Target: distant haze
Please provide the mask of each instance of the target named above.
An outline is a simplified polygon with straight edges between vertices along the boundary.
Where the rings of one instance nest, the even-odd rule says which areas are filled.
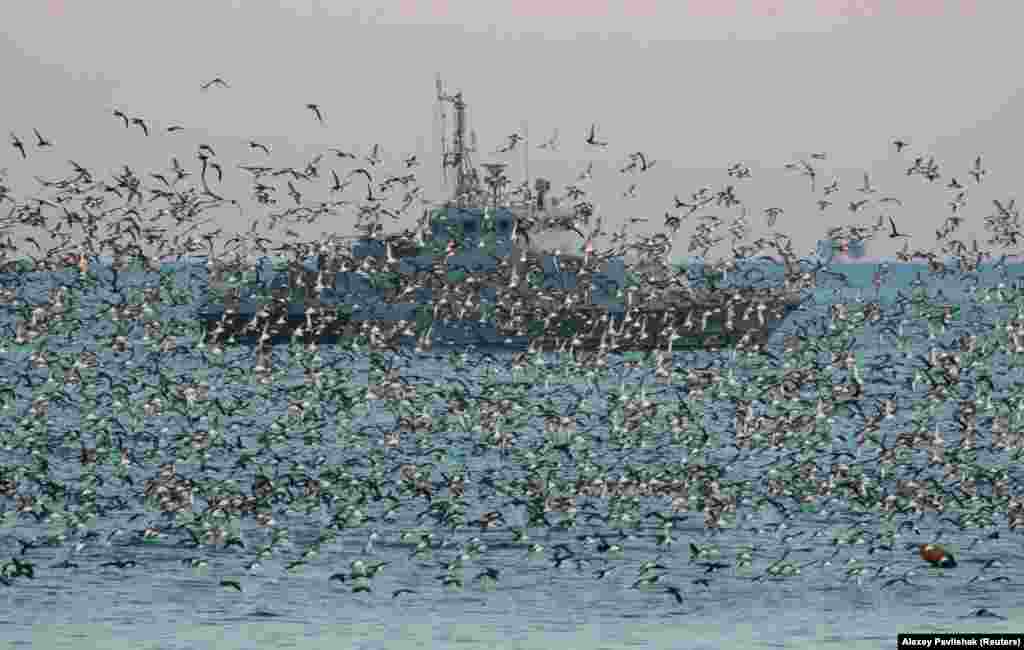
[[[403,158],[415,153],[423,164],[415,169],[427,195],[438,199],[440,186],[434,75],[440,71],[448,91],[464,90],[479,143],[478,161],[505,160],[514,181],[523,175],[520,152],[493,154],[525,121],[529,125],[531,177],[549,177],[557,195],[593,160],[593,179],[583,185],[610,232],[632,217],[650,219],[633,229],[648,234],[660,228],[676,194],[684,200],[699,187],[734,184],[752,225],[751,239],[768,232],[764,208],[783,207],[775,229],[791,236],[799,253],[808,253],[831,225],[874,223],[880,214],[891,214],[916,247],[930,248],[953,195],[944,186],[953,175],[968,189],[961,240],[987,239],[982,219],[993,211],[992,199],[1008,200],[1017,191],[1024,99],[1021,89],[1019,29],[1024,9],[1019,2],[897,1],[538,1],[218,2],[47,1],[0,4],[4,82],[0,126],[19,135],[29,149],[26,162],[6,141],[0,148],[0,166],[19,200],[40,191],[33,177],[56,178],[70,174],[69,158],[108,180],[126,163],[152,187],[148,172],[166,172],[173,155],[198,175],[197,146],[209,143],[227,175],[217,191],[242,201],[242,207],[216,213],[225,234],[245,229],[266,209],[249,200],[249,176],[235,168],[236,163],[300,167],[328,146],[366,153],[379,143],[383,158],[377,176],[405,173]],[[357,164],[326,154],[319,180],[300,186],[307,201],[327,200],[331,167],[343,176]],[[854,215],[848,209],[867,170],[879,194],[901,198],[904,205],[873,205]],[[814,196],[807,178],[782,166],[826,151]],[[943,177],[933,184],[904,172],[916,156],[935,156]],[[293,227],[311,239],[324,231],[351,232],[351,218]],[[111,115],[113,108],[144,118],[154,131],[148,138]],[[658,163],[636,176],[618,172],[637,150]],[[871,256],[892,255],[904,242],[884,236],[867,247]],[[834,176],[842,187],[824,214],[814,204]],[[674,257],[682,257],[695,224],[691,216],[678,235]],[[979,153],[989,173],[977,187],[967,173]],[[609,146],[602,150],[583,143],[592,122]],[[725,172],[735,162],[750,167],[751,179],[731,179]],[[738,207],[703,210],[721,216],[723,236]],[[557,152],[536,148],[557,129],[561,146]],[[56,144],[52,149],[36,150],[33,126]],[[284,177],[277,177],[279,208],[290,205]],[[201,91],[200,84],[220,76],[232,86]],[[366,187],[358,178],[344,196],[360,200]],[[419,211],[411,213],[386,229],[411,228]],[[251,138],[272,147],[270,157],[247,146]],[[306,103],[322,106],[325,124],[315,121]],[[899,136],[911,145],[899,155],[890,142]],[[621,196],[635,181],[636,199]],[[164,132],[171,124],[186,127],[175,135]]]

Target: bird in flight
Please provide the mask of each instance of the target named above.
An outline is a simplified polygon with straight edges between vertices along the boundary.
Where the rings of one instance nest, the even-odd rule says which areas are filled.
[[[324,121],[319,105],[312,103],[307,103],[306,108],[312,111],[319,122],[323,125]]]
[[[797,171],[802,175],[809,177],[811,184],[811,189],[812,193],[816,191],[816,185],[817,171],[814,167],[804,160],[800,160],[797,162],[786,163],[784,166],[785,169],[791,171]]]
[[[266,155],[270,155],[270,149],[266,145],[253,141],[249,141],[249,149],[259,149],[263,151]]]
[[[333,181],[333,185],[329,188],[331,192],[339,192],[345,189],[349,185],[351,181],[348,180],[344,183],[341,182],[338,176],[336,171],[332,169],[331,173]]]
[[[889,236],[891,238],[908,238],[909,236],[905,234],[899,233],[896,228],[893,218],[890,215],[889,220],[891,227],[891,232]]]
[[[506,153],[510,151],[514,150],[518,143],[522,140],[522,136],[517,133],[513,133],[507,137],[507,144],[501,148],[495,151],[495,153]]]
[[[33,128],[33,131],[37,139],[36,146],[40,148],[47,147],[52,147],[53,143],[43,137],[37,129]]]
[[[863,176],[863,185],[857,190],[862,193],[869,194],[877,192],[877,189],[872,186],[870,182],[870,178],[868,173],[864,171]]]
[[[364,158],[371,166],[375,166],[379,164],[382,160],[380,156],[380,145],[375,143],[370,153]]]
[[[585,141],[588,145],[599,147],[606,147],[609,143],[605,141],[598,141],[596,138],[596,124],[592,124],[590,128],[589,133]]]
[[[373,183],[373,177],[367,169],[363,168],[358,168],[351,171],[350,174],[351,175],[358,173],[364,175],[370,185],[374,184]]]
[[[623,173],[639,170],[640,172],[644,172],[652,168],[657,161],[648,161],[646,157],[643,153],[638,151],[629,155],[630,162],[620,170]]]
[[[205,91],[215,85],[225,88],[230,88],[229,84],[220,77],[217,77],[201,85],[201,90]]]
[[[538,147],[540,149],[549,149],[553,151],[558,151],[558,129],[556,128],[551,138],[545,142],[541,143]]]
[[[592,177],[593,167],[593,162],[589,162],[586,168],[577,176],[577,180],[582,181],[588,180]]]
[[[857,201],[849,201],[849,210],[852,212],[857,212],[866,205],[869,201],[869,199],[864,199]]]
[[[678,604],[682,604],[685,601],[681,592],[677,587],[673,586],[665,586],[665,592],[671,594],[676,600]]]
[[[129,118],[123,112],[118,109],[113,109],[113,116],[123,119],[125,128],[129,128]]]
[[[13,147],[19,150],[23,159],[28,158],[25,151],[24,144],[17,136],[14,132],[10,132],[11,139],[11,143]]]
[[[287,182],[289,190],[289,194],[297,206],[301,206],[301,194],[295,187],[291,180]]]
[[[184,127],[179,125],[172,125],[172,126],[165,128],[166,132],[171,133],[185,130],[184,129]]]
[[[143,130],[145,135],[148,136],[149,134],[148,128],[142,118],[136,117],[131,118],[131,123],[137,125]]]
[[[981,165],[981,157],[982,156],[978,155],[975,160],[973,168],[968,172],[974,179],[976,183],[980,183],[984,175],[987,174],[987,170],[983,169]]]
[[[901,139],[895,139],[892,143],[895,147],[897,153],[900,153],[909,143]]]

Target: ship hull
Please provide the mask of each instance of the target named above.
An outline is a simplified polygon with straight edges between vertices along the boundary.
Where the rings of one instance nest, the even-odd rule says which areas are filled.
[[[771,334],[798,305],[797,301],[767,301],[771,306],[759,311],[757,306],[766,302],[753,296],[719,302],[707,300],[668,304],[664,301],[637,302],[632,308],[612,303],[563,306],[556,309],[540,304],[522,305],[515,311],[487,299],[457,315],[451,305],[442,310],[433,302],[390,303],[382,301],[356,301],[356,295],[350,300],[307,300],[302,303],[237,301],[211,306],[199,312],[210,340],[244,344],[278,344],[297,341],[327,345],[359,343],[379,346],[424,345],[526,348],[531,344],[548,349],[568,346],[583,349],[635,350],[642,349],[711,349],[744,345],[764,345]]]
[[[739,344],[762,345],[776,326],[801,300],[793,293],[738,290],[648,291],[628,272],[623,258],[587,259],[573,255],[552,255],[520,247],[512,241],[516,214],[504,208],[489,209],[447,208],[433,215],[430,241],[422,246],[364,238],[354,244],[344,267],[326,258],[286,263],[262,259],[252,269],[215,268],[205,279],[207,299],[198,313],[212,339],[229,342],[274,344],[296,340],[334,344],[360,341],[375,345],[444,345],[573,347],[587,349],[715,348]]]

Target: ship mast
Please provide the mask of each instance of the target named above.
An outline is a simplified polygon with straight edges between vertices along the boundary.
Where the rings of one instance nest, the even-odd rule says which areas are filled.
[[[444,103],[441,99],[443,95],[443,87],[440,73],[437,73],[435,80],[436,84],[436,95],[437,101],[438,119],[434,126],[440,126],[438,131],[435,135],[440,135],[441,153],[441,194],[448,193],[448,175],[447,170],[448,166],[446,163],[448,158],[447,147],[446,115]]]
[[[466,107],[461,91],[451,95],[444,93],[439,75],[437,79],[438,100],[442,105],[442,116],[444,103],[450,103],[454,108],[454,126],[450,150],[446,140],[447,134],[442,134],[442,170],[446,181],[448,167],[455,169],[455,183],[451,200],[458,204],[471,200],[478,189],[477,176],[472,165],[469,149],[466,145],[466,132],[467,128]]]
[[[532,219],[534,212],[534,202],[530,182],[530,152],[529,129],[528,121],[523,119],[522,127],[524,138],[524,159],[523,163],[525,180],[525,190],[524,197],[526,202],[529,207],[529,214]]]

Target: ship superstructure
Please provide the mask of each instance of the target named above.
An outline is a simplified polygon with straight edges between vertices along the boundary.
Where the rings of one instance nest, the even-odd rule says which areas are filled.
[[[467,133],[467,105],[462,93],[446,94],[438,80],[437,101],[454,109],[452,137],[443,137],[441,168],[451,195],[430,209],[419,233],[385,237],[377,231],[354,242],[349,255],[286,262],[261,259],[253,269],[217,268],[210,277],[208,299],[199,314],[213,339],[272,343],[300,338],[332,342],[355,338],[376,345],[453,343],[462,345],[572,347],[618,349],[662,347],[718,347],[742,342],[759,343],[800,300],[796,293],[739,289],[727,291],[658,289],[630,274],[622,257],[545,253],[525,243],[524,231],[545,211],[544,196],[551,184],[539,178],[532,192],[528,180],[511,193],[506,163],[484,163],[484,176],[477,171]]]

